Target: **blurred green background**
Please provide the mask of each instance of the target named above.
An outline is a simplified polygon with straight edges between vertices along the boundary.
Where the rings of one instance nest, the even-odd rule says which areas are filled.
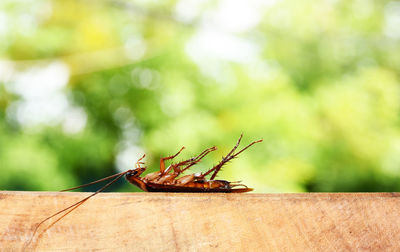
[[[0,6],[0,190],[59,190],[85,183],[132,167],[138,157],[146,153],[146,162],[151,172],[157,169],[160,157],[175,153],[182,146],[187,147],[177,160],[190,157],[215,144],[219,148],[193,170],[203,171],[215,164],[232,148],[240,134],[244,132],[243,145],[260,138],[265,140],[242,154],[223,169],[217,178],[234,181],[241,180],[257,192],[347,191],[400,191],[400,1],[342,0],[308,1],[280,0],[232,0],[210,1],[206,0],[148,1],[2,0]],[[139,191],[123,180],[110,189],[114,191]]]

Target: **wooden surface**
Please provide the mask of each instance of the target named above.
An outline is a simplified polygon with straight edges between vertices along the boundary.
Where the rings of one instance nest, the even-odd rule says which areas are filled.
[[[45,251],[63,250],[148,251],[377,251],[400,251],[400,193],[350,194],[337,193],[333,194],[318,193],[314,194],[211,194],[155,193],[103,193],[97,195],[56,223],[54,218],[41,227],[26,250]],[[35,224],[63,208],[85,197],[89,193],[23,192],[0,192],[0,250],[21,250],[24,244],[31,236]]]

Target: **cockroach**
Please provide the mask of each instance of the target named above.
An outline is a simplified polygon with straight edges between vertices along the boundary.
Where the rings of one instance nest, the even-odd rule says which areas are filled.
[[[204,173],[197,173],[181,176],[180,175],[194,165],[198,163],[208,154],[217,149],[215,146],[207,149],[202,152],[197,156],[189,159],[172,164],[165,168],[165,161],[173,159],[181,153],[184,148],[183,146],[175,155],[164,157],[160,159],[160,167],[159,171],[151,173],[141,177],[146,168],[143,161],[145,154],[135,163],[135,168],[116,174],[79,186],[63,190],[61,192],[73,190],[115,178],[101,188],[85,198],[66,208],[46,218],[36,225],[31,238],[23,248],[27,247],[37,231],[40,225],[59,214],[66,212],[63,216],[56,221],[56,222],[78,207],[90,198],[94,196],[108,187],[119,179],[124,176],[132,184],[147,192],[174,192],[197,193],[242,193],[254,190],[239,182],[231,182],[224,180],[217,180],[215,179],[222,166],[236,157],[245,150],[256,143],[262,142],[262,139],[252,142],[239,151],[235,152],[239,145],[243,135],[240,136],[236,144],[230,152],[216,165]],[[205,178],[211,174],[210,179]]]
[[[128,170],[124,175],[129,182],[135,185],[144,191],[149,192],[206,192],[211,193],[215,192],[234,193],[248,192],[254,190],[236,182],[231,182],[224,180],[213,180],[224,165],[255,143],[261,142],[263,140],[254,141],[236,153],[235,152],[241,140],[242,134],[233,149],[216,165],[204,173],[196,173],[180,177],[179,176],[185,171],[197,163],[209,153],[216,150],[216,147],[212,147],[205,150],[197,156],[193,158],[176,163],[171,164],[168,168],[165,168],[165,161],[172,159],[179,155],[184,148],[183,146],[175,155],[161,158],[160,163],[160,169],[158,172],[150,173],[143,177],[139,176],[147,169],[144,167],[140,166],[144,163],[140,161],[145,157],[140,158],[136,164],[136,168],[132,170]],[[210,180],[206,180],[206,176],[212,173]]]

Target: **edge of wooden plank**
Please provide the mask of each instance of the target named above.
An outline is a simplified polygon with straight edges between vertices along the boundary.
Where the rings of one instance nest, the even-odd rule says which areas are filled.
[[[99,193],[54,226],[51,221],[41,228],[28,250],[42,250],[65,249],[69,250],[86,249],[122,249],[135,248],[143,250],[228,250],[233,248],[259,250],[314,250],[325,251],[348,250],[400,250],[400,210],[400,193],[270,193],[266,194],[248,193],[243,194],[215,193],[110,193]],[[21,249],[31,233],[35,223],[91,194],[86,192],[0,191],[0,230],[7,231],[0,235],[0,245],[11,250]],[[137,244],[135,239],[141,240],[142,244]]]
[[[263,198],[273,199],[278,198],[283,199],[296,198],[300,199],[307,198],[325,198],[323,199],[350,198],[355,197],[360,198],[381,197],[385,198],[400,197],[400,192],[327,192],[329,193],[322,192],[300,193],[172,193],[150,192],[152,193],[144,192],[103,192],[98,194],[94,197],[166,197],[185,198],[189,197],[193,198],[204,197],[230,197]],[[4,191],[0,190],[0,200],[4,197],[16,195],[23,196],[80,196],[84,197],[89,196],[93,192],[65,192],[43,191]]]

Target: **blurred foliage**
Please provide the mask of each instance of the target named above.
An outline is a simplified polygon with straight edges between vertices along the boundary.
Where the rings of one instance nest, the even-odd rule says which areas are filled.
[[[303,1],[254,1],[244,4],[240,1],[113,1],[31,0],[7,1],[0,2],[0,190],[59,190],[94,180],[131,167],[140,155],[147,153],[146,162],[151,172],[157,168],[159,158],[174,153],[182,146],[186,147],[180,158],[192,156],[213,145],[220,147],[193,170],[203,171],[215,164],[232,148],[240,134],[244,133],[243,145],[262,137],[264,141],[245,152],[221,171],[219,178],[235,181],[240,180],[260,192],[333,191],[400,191],[400,1],[345,0]],[[130,191],[138,189],[120,181],[112,190]]]

